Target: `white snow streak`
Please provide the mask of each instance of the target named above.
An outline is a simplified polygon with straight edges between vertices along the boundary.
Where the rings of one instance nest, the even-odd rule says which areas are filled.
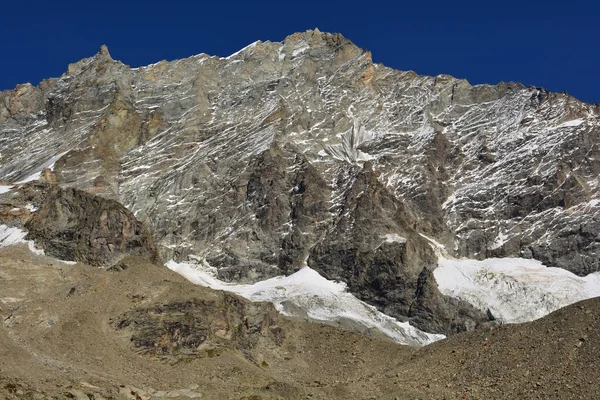
[[[570,127],[575,127],[580,125],[584,123],[586,121],[582,119],[574,119],[576,120],[567,121],[562,123],[555,128]]]

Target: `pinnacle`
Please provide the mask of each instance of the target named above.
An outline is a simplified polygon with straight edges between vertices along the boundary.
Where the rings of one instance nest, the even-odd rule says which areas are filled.
[[[110,58],[111,58],[109,51],[107,46],[103,44],[104,45],[101,45],[98,53],[99,55],[104,56]]]

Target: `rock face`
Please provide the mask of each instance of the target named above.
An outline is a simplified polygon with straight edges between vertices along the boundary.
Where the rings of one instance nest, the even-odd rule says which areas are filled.
[[[124,206],[113,200],[107,199],[73,188],[63,189],[55,185],[44,185],[45,192],[39,208],[24,225],[29,232],[26,239],[34,240],[37,245],[44,249],[45,253],[63,260],[78,261],[94,266],[112,266],[127,255],[134,255],[158,264],[161,260],[150,233]]]
[[[221,279],[250,282],[293,271],[307,263],[326,276],[347,282],[351,291],[394,316],[414,319],[446,331],[459,330],[485,320],[435,292],[434,278],[427,272],[436,265],[434,254],[421,233],[445,245],[451,256],[477,258],[511,256],[530,257],[583,275],[600,269],[599,108],[568,96],[514,83],[475,86],[449,76],[427,77],[373,63],[370,54],[339,35],[314,31],[293,34],[281,42],[256,42],[226,58],[201,55],[134,69],[112,59],[106,49],[69,67],[62,77],[0,93],[1,178],[15,183],[43,171],[43,179],[121,202],[149,227],[162,258],[183,261],[192,256],[217,268]],[[463,311],[469,320],[452,325],[452,316]],[[440,319],[425,317],[425,313],[440,313]]]

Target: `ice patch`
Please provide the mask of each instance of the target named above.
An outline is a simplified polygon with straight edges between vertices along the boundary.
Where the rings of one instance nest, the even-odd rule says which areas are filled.
[[[376,135],[370,131],[366,131],[362,125],[360,119],[355,119],[353,125],[350,130],[342,133],[338,135],[340,142],[339,144],[329,144],[325,146],[325,151],[330,154],[333,158],[354,164],[374,159],[373,156],[358,149],[361,145],[374,139]]]
[[[12,189],[12,186],[8,185],[10,186],[4,185],[0,185],[0,194],[6,193]]]
[[[544,266],[540,261],[517,258],[495,258],[483,260],[454,260],[439,258],[438,268],[434,270],[434,275],[442,293],[468,302],[483,311],[489,310],[496,319],[506,323],[517,323],[531,321],[542,317],[558,309],[588,298],[600,296],[600,273],[594,273],[584,277],[580,277],[566,270]]]
[[[294,316],[307,316],[312,320],[337,323],[345,321],[349,321],[368,329],[377,329],[398,343],[416,346],[425,345],[444,338],[443,335],[425,333],[412,326],[407,322],[401,322],[378,311],[373,307],[359,300],[346,291],[346,284],[327,280],[308,266],[289,276],[281,276],[273,278],[250,285],[234,284],[221,281],[215,278],[215,269],[201,264],[179,263],[172,260],[165,265],[170,269],[180,274],[193,283],[219,290],[223,290],[235,293],[251,301],[267,301],[273,303],[282,314]]]
[[[52,170],[54,167],[56,161],[65,154],[68,152],[65,152],[58,154],[53,157],[47,161],[37,168],[40,170],[30,175],[24,179],[15,183],[19,184],[23,184],[31,181],[38,180],[40,179],[43,169],[48,168]]]
[[[397,234],[387,234],[382,237],[387,243],[406,243],[407,239]]]

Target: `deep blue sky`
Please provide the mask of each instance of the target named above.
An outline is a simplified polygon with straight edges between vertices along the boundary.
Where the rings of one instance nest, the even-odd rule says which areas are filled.
[[[489,2],[485,1],[408,1],[387,2],[375,1],[347,2],[322,0],[291,3],[283,1],[245,2],[216,1],[212,2],[171,0],[138,2],[108,0],[95,2],[77,1],[25,1],[4,1],[0,10],[0,90],[12,88],[18,83],[29,82],[36,84],[43,78],[60,76],[70,63],[95,54],[101,44],[108,44],[112,57],[132,66],[146,65],[164,59],[172,60],[200,53],[226,56],[256,40],[282,41],[288,34],[317,27],[322,31],[339,32],[361,47],[372,51],[374,61],[399,69],[430,75],[444,73],[469,80],[472,84],[516,81],[557,91],[565,91],[587,102],[600,102],[600,29],[600,5],[598,1],[514,0]]]

